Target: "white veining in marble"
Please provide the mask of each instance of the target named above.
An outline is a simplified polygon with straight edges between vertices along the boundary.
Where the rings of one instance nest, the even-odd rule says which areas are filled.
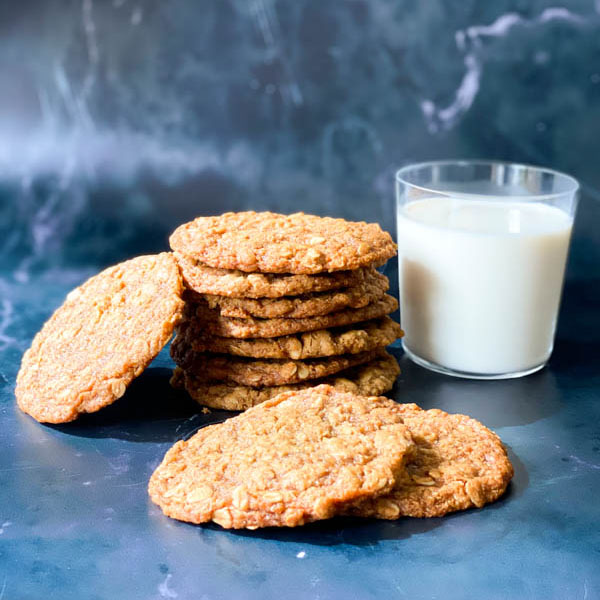
[[[561,21],[569,23],[575,26],[582,26],[587,22],[585,18],[563,7],[550,7],[545,9],[536,17],[528,19],[515,12],[511,12],[501,15],[489,25],[472,25],[463,30],[456,31],[455,40],[457,48],[464,53],[465,73],[454,95],[453,101],[448,106],[439,106],[430,99],[421,99],[420,106],[430,133],[452,129],[463,115],[469,110],[479,92],[485,61],[482,51],[484,38],[499,38],[508,36],[514,26],[520,25],[528,27],[534,27],[554,21]],[[600,5],[600,0],[596,0],[596,10]]]
[[[170,582],[172,578],[172,574],[168,573],[164,581],[160,585],[159,583],[158,589],[159,593],[162,598],[168,598],[173,599],[178,597],[178,594],[174,590],[170,588]]]
[[[96,28],[93,15],[93,0],[82,0],[82,21],[83,29],[85,34],[89,66],[83,82],[82,91],[82,95],[85,99],[90,95],[96,79],[96,73],[100,58],[100,53],[96,33]]]
[[[131,17],[131,23],[133,26],[137,26],[141,24],[143,19],[143,11],[141,7],[142,6],[137,6],[132,10]]]
[[[8,347],[17,343],[17,339],[6,334],[9,326],[12,325],[14,316],[13,317],[14,309],[13,304],[11,300],[5,297],[0,302],[0,351],[1,351]],[[4,290],[2,286],[0,286],[0,290]]]
[[[269,50],[271,55],[271,59],[279,59],[283,65],[287,82],[279,87],[282,99],[287,104],[291,104],[298,106],[303,105],[303,97],[299,83],[296,78],[290,61],[281,47],[282,34],[278,18],[272,0],[252,0],[249,5],[251,11],[258,29],[260,32],[266,46]],[[273,84],[267,84],[271,86],[270,90],[265,88],[266,93],[273,93],[276,88]]]
[[[8,521],[4,521],[0,527],[0,535],[4,534],[5,530],[12,525],[12,522],[7,520]]]
[[[600,470],[600,464],[590,462],[583,460],[578,457],[574,455],[569,455],[569,459],[574,462],[579,466],[583,467],[584,469],[587,468],[595,470]]]

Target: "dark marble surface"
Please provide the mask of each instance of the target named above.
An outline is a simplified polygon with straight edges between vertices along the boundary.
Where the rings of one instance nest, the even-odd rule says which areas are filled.
[[[590,203],[600,201],[600,174],[596,161],[600,136],[600,3],[596,0],[496,0],[487,3],[476,0],[292,0],[203,0],[195,2],[179,0],[30,0],[0,3],[0,265],[22,277],[52,268],[107,264],[131,254],[156,251],[176,224],[196,215],[246,207],[302,210],[376,220],[393,227],[393,174],[401,164],[435,158],[478,157],[535,163],[568,171],[582,181],[585,191],[579,228],[582,239],[593,235],[595,228]],[[600,252],[592,243],[577,259],[576,272],[597,266]]]
[[[599,288],[585,282],[567,287],[557,347],[548,369],[521,380],[490,382],[462,381],[430,373],[401,358],[402,372],[393,396],[399,400],[470,414],[496,430],[508,446],[516,472],[507,495],[494,505],[438,519],[385,522],[338,519],[297,529],[229,532],[212,525],[198,527],[171,521],[147,500],[147,480],[169,445],[203,425],[221,420],[226,413],[197,414],[194,404],[168,386],[170,360],[164,352],[115,405],[64,426],[42,426],[19,412],[13,401],[13,385],[21,350],[69,286],[37,281],[13,291],[10,324],[2,330],[0,398],[0,599],[226,598],[498,598],[600,598],[598,506],[600,475],[600,376],[598,369],[600,346]]]
[[[411,2],[407,0],[272,1],[50,0],[0,3],[0,600],[51,598],[199,598],[525,598],[600,599],[600,367],[600,173],[597,162],[600,134],[600,3],[589,0],[524,0]],[[21,353],[68,290],[101,267],[138,253],[162,251],[171,228],[192,216],[246,208],[306,211],[379,221],[393,232],[393,172],[406,162],[441,157],[488,157],[542,164],[570,172],[582,182],[583,192],[572,248],[555,352],[548,368],[521,381],[469,382],[434,375],[413,365],[397,350],[404,370],[393,396],[428,407],[468,413],[497,430],[509,447],[517,472],[506,497],[492,506],[439,519],[392,522],[337,520],[290,531],[226,532],[215,526],[194,527],[168,520],[147,500],[146,481],[169,445],[203,425],[226,417],[220,412],[196,415],[196,406],[168,387],[169,357],[164,352],[116,405],[66,426],[41,426],[15,409],[13,390]],[[396,267],[387,269],[395,287]]]

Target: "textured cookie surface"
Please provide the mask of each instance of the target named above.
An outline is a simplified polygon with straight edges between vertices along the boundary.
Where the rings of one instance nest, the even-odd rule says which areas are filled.
[[[392,487],[405,455],[412,447],[410,436],[391,400],[386,398],[364,397],[340,392],[329,386],[320,386],[306,390],[284,393],[225,422],[202,429],[189,440],[177,442],[168,452],[150,479],[149,494],[167,516],[195,523],[213,521],[226,528],[254,528],[270,526],[294,526],[332,516],[340,503],[387,491]]]
[[[233,269],[249,272],[307,274],[356,269],[362,267],[382,264],[396,254],[396,247],[390,235],[382,230],[378,224],[361,222],[350,222],[345,220],[297,213],[290,215],[248,211],[209,217],[200,217],[179,227],[170,238],[171,247],[178,252],[192,257],[214,268]]]
[[[81,413],[97,411],[123,395],[128,384],[143,371],[169,340],[180,318],[183,305],[181,298],[182,284],[177,264],[171,253],[164,253],[159,255],[138,257],[109,268],[90,279],[70,293],[62,306],[58,308],[35,337],[30,348],[23,356],[15,393],[20,408],[41,422],[59,423],[73,420]]]
[[[348,514],[386,519],[395,519],[402,516],[423,517],[443,516],[449,512],[482,506],[499,498],[504,492],[513,474],[513,468],[498,436],[476,420],[464,415],[446,413],[438,409],[422,410],[414,404],[404,404],[398,409],[410,431],[416,446],[415,454],[407,461],[405,470],[390,493],[354,504],[344,511]]]
[[[311,331],[347,325],[381,317],[396,310],[398,306],[397,300],[386,293],[383,298],[365,307],[357,309],[347,309],[326,315],[293,319],[284,318],[268,319],[247,318],[243,319],[224,317],[220,315],[219,311],[200,304],[196,305],[187,305],[185,313],[186,320],[191,320],[189,325],[197,331],[206,331],[214,335],[224,337],[249,338],[270,338],[293,334],[300,332]]]
[[[328,384],[341,391],[348,392],[363,396],[380,395],[391,390],[400,371],[397,361],[390,355],[385,353],[379,357],[366,364],[349,369],[330,377],[301,384],[257,388],[229,383],[200,381],[191,374],[185,372],[179,368],[175,369],[171,382],[173,387],[185,389],[190,396],[200,404],[213,408],[233,411],[244,410],[270,399],[283,392],[296,391],[320,384]]]
[[[273,358],[278,359],[289,358],[298,360],[310,358],[359,353],[386,346],[392,343],[403,335],[400,325],[388,317],[377,319],[339,328],[325,329],[272,338],[243,339],[214,336],[196,327],[190,327],[189,323],[183,323],[179,326],[176,341],[198,352],[212,352],[258,358]]]
[[[176,338],[171,347],[171,354],[176,363],[198,379],[204,381],[221,381],[256,387],[292,384],[332,375],[350,367],[368,362],[374,358],[377,351],[303,360],[281,359],[259,359],[195,352],[184,344],[178,343]]]
[[[211,309],[218,309],[221,316],[237,318],[250,318],[254,317],[263,318],[301,318],[327,314],[348,308],[361,308],[380,299],[389,288],[388,278],[372,269],[360,284],[349,288],[293,297],[255,299],[235,298],[204,294],[199,299],[204,299]],[[190,293],[191,300],[197,299],[197,294]]]
[[[325,291],[355,286],[361,283],[367,274],[375,271],[373,267],[315,275],[272,274],[266,273],[247,273],[237,270],[216,269],[208,266],[184,254],[175,252],[187,288],[202,294],[210,294],[238,298],[277,298]]]

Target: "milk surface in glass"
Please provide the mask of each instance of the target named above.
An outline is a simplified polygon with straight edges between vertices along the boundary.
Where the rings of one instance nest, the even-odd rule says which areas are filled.
[[[463,198],[431,197],[413,201],[399,207],[398,220],[401,314],[405,348],[414,355],[444,368],[465,373],[490,375],[529,370],[546,362],[552,350],[565,266],[573,219],[560,209],[540,203],[503,200],[491,201]]]

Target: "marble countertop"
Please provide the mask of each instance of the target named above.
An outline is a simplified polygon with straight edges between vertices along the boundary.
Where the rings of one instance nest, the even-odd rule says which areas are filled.
[[[556,349],[548,368],[522,380],[487,382],[458,380],[428,372],[414,365],[397,350],[403,372],[394,391],[395,399],[472,415],[501,434],[515,466],[515,476],[504,499],[490,506],[437,519],[404,519],[396,522],[338,519],[291,530],[225,531],[217,526],[192,526],[167,519],[149,500],[145,491],[149,476],[171,444],[206,424],[222,420],[228,413],[197,414],[197,406],[169,386],[170,359],[164,351],[117,404],[64,426],[42,426],[16,409],[12,390],[22,351],[40,325],[74,282],[63,272],[64,279],[41,277],[17,284],[2,279],[3,302],[0,317],[0,599],[54,598],[69,599],[196,598],[316,599],[353,598],[537,598],[600,598],[600,545],[598,497],[600,477],[600,314],[600,287],[587,278],[567,284]]]

